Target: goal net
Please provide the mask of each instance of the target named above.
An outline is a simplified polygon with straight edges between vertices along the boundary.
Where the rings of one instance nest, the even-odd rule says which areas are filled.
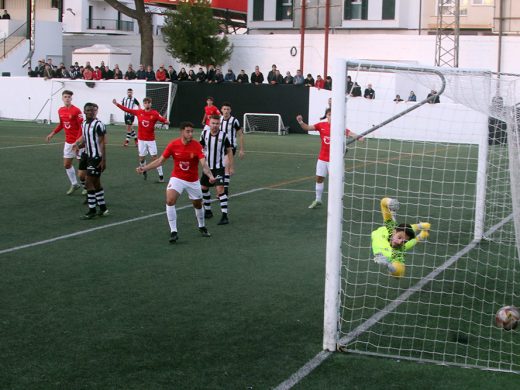
[[[244,128],[244,133],[260,132],[261,133],[275,133],[279,135],[285,135],[288,133],[288,129],[284,125],[281,117],[279,114],[265,113],[246,113],[243,118]]]
[[[57,110],[62,105],[61,98],[61,94],[63,90],[70,90],[74,93],[73,98],[73,104],[82,109],[84,104],[88,102],[92,102],[98,104],[99,108],[98,115],[99,119],[105,123],[120,124],[124,124],[124,112],[112,104],[112,99],[116,99],[120,103],[126,95],[129,88],[133,89],[133,96],[138,100],[142,107],[142,99],[149,96],[152,100],[152,108],[156,110],[164,117],[169,118],[171,108],[173,99],[173,89],[171,83],[163,82],[150,82],[134,80],[106,80],[94,81],[59,79],[53,79],[52,82],[48,100],[38,115],[37,119],[53,122],[59,121]]]
[[[520,91],[517,76],[453,69],[407,67],[402,65],[337,60],[334,78],[337,88],[333,90],[331,156],[328,206],[327,257],[325,294],[324,349],[460,366],[520,373],[520,343],[519,330],[509,332],[495,326],[495,313],[505,305],[520,306],[520,148],[518,136]],[[347,74],[364,90],[370,83],[375,91],[375,99],[345,96]],[[409,224],[418,239],[399,246],[393,222]],[[345,126],[364,138],[347,142],[344,137]],[[407,101],[413,90],[417,101]]]

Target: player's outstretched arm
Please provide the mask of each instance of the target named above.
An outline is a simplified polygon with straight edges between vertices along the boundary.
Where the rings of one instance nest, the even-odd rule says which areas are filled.
[[[234,159],[232,146],[227,148],[227,153],[229,168],[229,174],[232,175],[234,174]]]
[[[303,130],[309,132],[307,131],[311,131],[315,130],[314,126],[313,125],[309,125],[303,122],[303,117],[300,115],[299,114],[296,118],[297,121]]]
[[[152,169],[154,169],[162,165],[165,159],[161,154],[161,156],[154,160],[148,164],[144,166],[140,166],[136,168],[136,172],[140,174],[141,174]]]
[[[239,139],[239,144],[240,148],[239,153],[239,158],[241,159],[243,158],[245,154],[244,139],[244,133],[242,128],[241,128],[237,130],[237,132]]]
[[[357,141],[364,142],[364,138],[349,129],[347,129],[347,136],[349,136],[353,138]]]
[[[391,220],[395,221],[396,213],[399,209],[399,202],[395,199],[394,199],[386,197],[381,200],[381,211],[383,218],[384,222],[390,221]]]

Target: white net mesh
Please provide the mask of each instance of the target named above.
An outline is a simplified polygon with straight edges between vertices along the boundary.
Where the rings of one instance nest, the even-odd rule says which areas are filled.
[[[284,125],[280,115],[279,114],[257,113],[246,113],[243,120],[244,126],[244,132],[247,133],[257,132],[264,133],[274,133],[279,135],[283,135],[287,134],[287,130]]]
[[[349,96],[347,104],[347,127],[359,134],[368,129],[378,128],[361,141],[350,144],[345,163],[342,239],[341,298],[339,313],[339,345],[348,351],[496,370],[520,372],[520,340],[517,334],[499,329],[494,324],[495,314],[500,307],[508,305],[520,306],[518,235],[520,231],[520,216],[515,208],[520,207],[518,121],[513,107],[520,99],[517,86],[518,77],[456,70],[412,71],[391,65],[382,70],[378,64],[356,65],[348,69],[348,75],[363,88],[370,82],[376,92],[374,100]],[[390,275],[386,264],[375,263],[371,243],[371,233],[383,225],[380,202],[386,196],[401,202],[396,218],[398,223],[430,222],[430,237],[405,253],[405,276],[398,278]],[[406,101],[412,89],[420,102],[433,90],[439,91],[439,104],[426,103],[413,110],[416,103]],[[411,112],[399,117],[406,109]]]

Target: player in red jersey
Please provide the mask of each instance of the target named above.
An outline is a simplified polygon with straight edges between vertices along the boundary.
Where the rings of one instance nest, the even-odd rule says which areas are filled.
[[[209,130],[210,126],[209,125],[210,119],[212,115],[216,115],[220,116],[221,114],[217,107],[213,105],[214,101],[213,97],[209,96],[208,98],[207,96],[206,104],[207,104],[204,108],[204,113],[205,111],[202,121],[202,125],[204,130]]]
[[[309,125],[304,123],[301,115],[298,115],[296,118],[302,129],[308,132],[311,131],[318,131],[321,139],[321,147],[316,166],[316,187],[315,185],[316,198],[309,206],[310,210],[322,206],[322,196],[324,189],[324,178],[328,175],[330,155],[330,132],[331,110],[329,107],[325,112],[326,122],[320,122],[313,125]],[[359,137],[358,135],[346,128],[346,136]],[[362,142],[362,137],[358,139]]]
[[[138,132],[137,136],[138,140],[138,146],[139,162],[140,166],[144,166],[146,163],[145,159],[147,154],[150,154],[152,162],[157,159],[157,147],[155,139],[155,124],[159,121],[166,124],[170,124],[168,120],[160,115],[156,110],[152,109],[152,99],[146,96],[143,100],[143,105],[144,109],[131,109],[120,104],[114,99],[112,101],[117,107],[126,112],[136,116],[138,120]],[[159,175],[159,182],[164,182],[163,171],[160,165],[156,167]],[[144,179],[147,180],[147,174],[144,174]]]
[[[80,188],[77,179],[75,170],[72,164],[74,158],[79,158],[81,152],[77,152],[74,148],[75,141],[81,136],[81,125],[83,121],[82,113],[80,109],[72,104],[72,100],[73,92],[69,90],[64,90],[62,93],[62,99],[64,106],[59,109],[58,113],[60,120],[59,124],[46,137],[46,141],[50,142],[54,135],[63,130],[65,131],[65,140],[63,152],[63,164],[71,185],[66,194],[70,195],[78,189]]]
[[[201,165],[204,173],[208,176],[211,183],[215,183],[215,179],[206,161],[202,146],[199,142],[193,139],[193,124],[189,122],[181,122],[180,127],[181,136],[175,139],[170,142],[161,156],[157,159],[144,166],[139,166],[136,171],[143,174],[147,171],[158,167],[162,165],[164,161],[172,157],[174,161],[174,165],[166,191],[166,212],[170,228],[170,243],[174,243],[178,240],[177,227],[177,215],[175,205],[180,195],[186,190],[189,197],[192,201],[198,223],[199,230],[203,237],[210,237],[210,234],[205,226],[204,209],[202,207],[202,192],[200,183],[198,179],[198,165]]]

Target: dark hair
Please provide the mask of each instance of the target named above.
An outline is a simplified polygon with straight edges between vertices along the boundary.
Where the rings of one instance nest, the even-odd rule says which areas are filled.
[[[218,115],[212,115],[211,114],[210,119],[215,119],[220,121],[220,116]]]
[[[66,95],[71,95],[72,97],[73,93],[73,92],[69,90],[65,90],[62,92],[62,96],[68,94]]]
[[[180,123],[179,128],[181,130],[185,129],[185,128],[189,127],[193,128],[194,126],[192,122],[186,121],[184,121]]]
[[[227,102],[223,102],[221,106],[224,107],[224,106],[232,108],[231,107],[231,103],[226,101]]]
[[[88,107],[94,108],[98,106],[94,103],[88,102],[86,104],[85,102],[84,109],[85,111],[87,108]]]
[[[214,101],[214,98],[211,96],[209,96],[205,99],[208,100]]]
[[[130,91],[134,92],[133,91],[133,89],[132,88],[128,88],[127,92]]]
[[[405,233],[408,237],[410,240],[415,238],[416,236],[415,232],[410,224],[406,224],[402,223],[403,224],[399,224],[395,229],[398,233],[400,231],[405,232]]]
[[[146,97],[143,99],[143,103],[148,102],[150,102],[151,104],[152,100],[150,97]]]

